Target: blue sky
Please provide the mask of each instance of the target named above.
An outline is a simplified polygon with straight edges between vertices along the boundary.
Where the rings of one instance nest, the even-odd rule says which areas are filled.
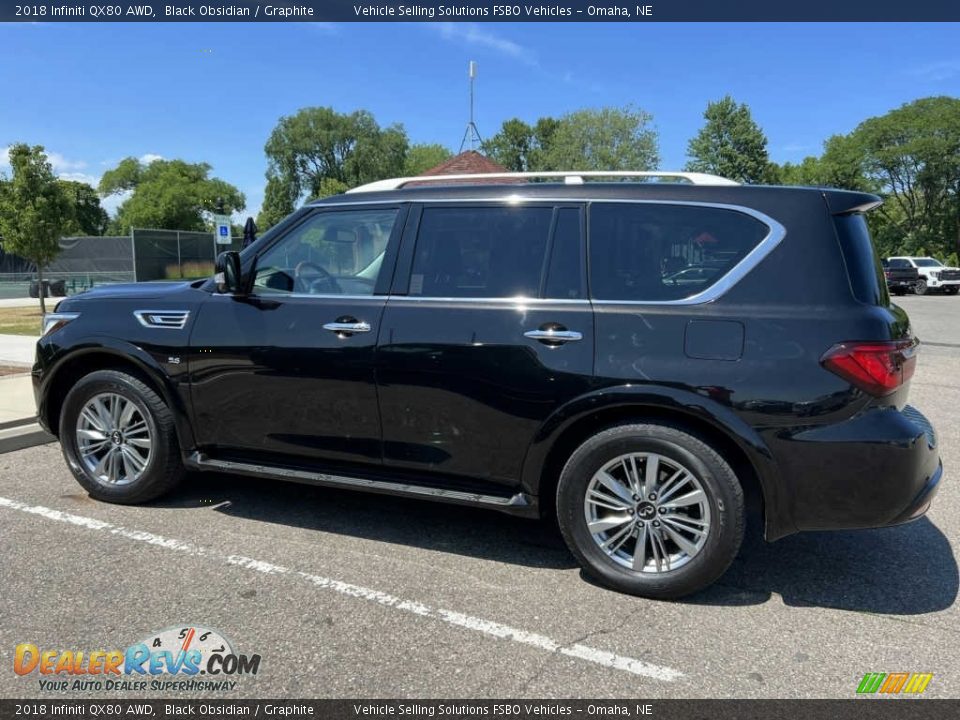
[[[484,138],[494,134],[504,119],[517,116],[529,121],[582,108],[631,103],[652,113],[659,133],[663,169],[678,169],[685,163],[687,142],[700,126],[706,102],[729,93],[749,106],[768,137],[771,157],[779,163],[817,153],[826,136],[851,131],[861,120],[927,95],[960,95],[960,26],[948,24],[664,24],[591,23],[251,24],[244,23],[52,24],[0,24],[0,172],[5,171],[3,149],[15,140],[45,145],[60,174],[96,183],[101,173],[126,156],[177,158],[211,163],[216,175],[238,186],[247,196],[249,212],[256,213],[262,201],[265,165],[263,146],[278,118],[309,105],[329,105],[340,111],[370,109],[381,124],[403,123],[412,142],[440,142],[457,151],[467,120],[467,61],[478,60],[477,123]]]

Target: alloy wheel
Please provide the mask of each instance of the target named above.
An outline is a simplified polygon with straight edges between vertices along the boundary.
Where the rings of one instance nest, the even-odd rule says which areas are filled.
[[[664,573],[682,567],[701,551],[710,533],[711,519],[709,501],[703,486],[694,473],[675,460],[656,453],[633,453],[620,456],[605,464],[590,480],[584,498],[584,512],[588,530],[599,548],[616,563],[635,572],[650,573]]]
[[[94,396],[85,404],[79,414],[76,426],[76,442],[78,455],[91,477],[106,485],[126,485],[139,479],[149,463],[152,444],[150,428],[143,414],[136,404],[127,398],[115,393],[102,393]]]

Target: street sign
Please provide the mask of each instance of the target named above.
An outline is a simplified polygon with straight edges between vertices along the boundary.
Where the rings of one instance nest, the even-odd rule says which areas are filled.
[[[232,242],[231,231],[230,216],[226,215],[214,215],[215,233],[216,243],[222,245],[228,245]]]

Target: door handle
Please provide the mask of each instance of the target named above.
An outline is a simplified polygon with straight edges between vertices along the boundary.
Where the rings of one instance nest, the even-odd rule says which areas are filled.
[[[369,323],[358,321],[356,322],[332,322],[322,325],[323,329],[340,334],[366,333],[371,331],[371,327]]]
[[[582,333],[576,331],[555,329],[537,329],[524,332],[525,337],[547,343],[555,344],[560,344],[573,341],[580,341],[583,337]]]

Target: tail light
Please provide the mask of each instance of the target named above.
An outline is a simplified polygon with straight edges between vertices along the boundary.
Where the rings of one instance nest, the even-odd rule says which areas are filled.
[[[889,280],[892,274],[893,273],[889,270],[885,270],[884,273],[885,278]]]
[[[850,382],[868,394],[880,397],[891,394],[913,376],[916,364],[916,358],[919,342],[915,337],[914,339],[884,342],[846,342],[835,345],[822,356],[821,363],[824,367]]]

